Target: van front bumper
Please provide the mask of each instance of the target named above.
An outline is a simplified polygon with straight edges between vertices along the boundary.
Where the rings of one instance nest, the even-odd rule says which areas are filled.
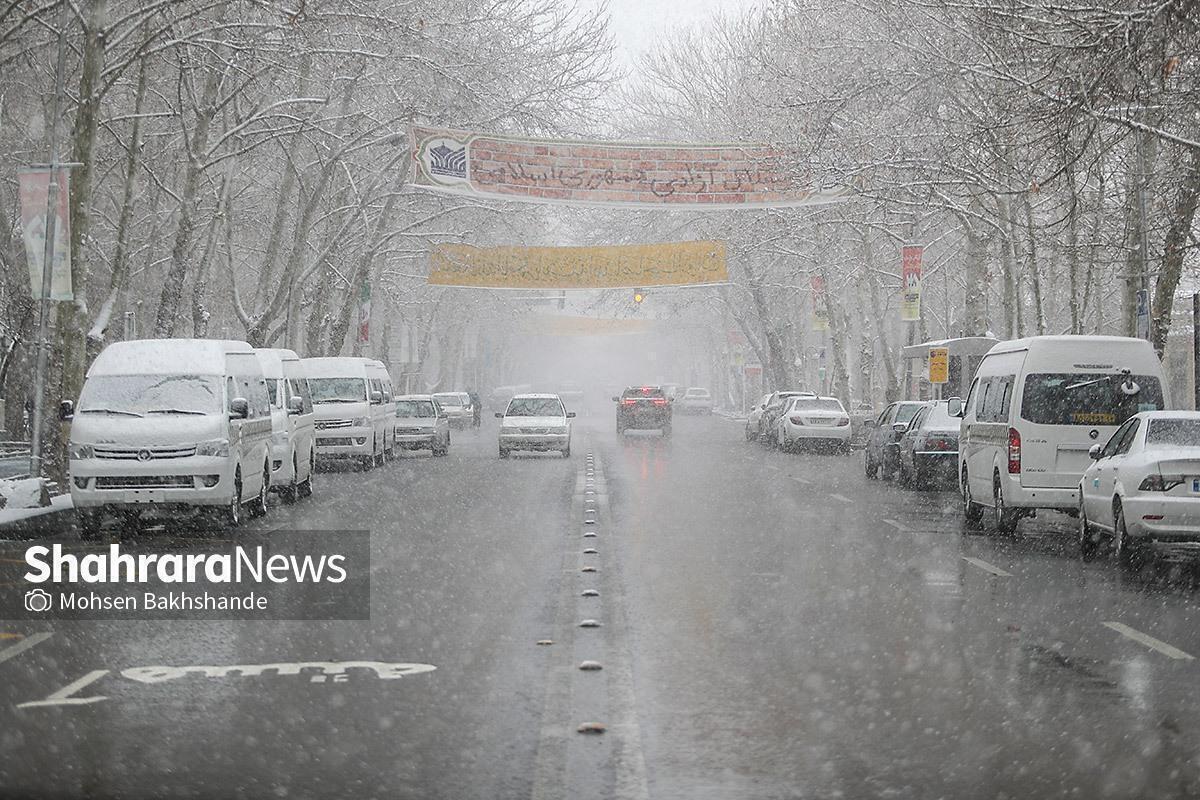
[[[139,461],[120,459],[71,459],[69,467],[71,497],[75,508],[92,508],[104,506],[141,506],[148,505],[219,506],[228,505],[233,495],[236,464],[232,458],[192,456],[186,458]]]
[[[315,431],[315,454],[321,458],[337,458],[374,456],[373,441],[374,432],[371,428],[347,427]]]

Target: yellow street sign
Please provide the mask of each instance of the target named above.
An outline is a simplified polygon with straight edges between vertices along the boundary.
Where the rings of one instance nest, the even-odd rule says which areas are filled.
[[[949,348],[935,347],[929,349],[928,360],[928,371],[930,383],[937,384],[944,384],[948,382],[949,352]]]

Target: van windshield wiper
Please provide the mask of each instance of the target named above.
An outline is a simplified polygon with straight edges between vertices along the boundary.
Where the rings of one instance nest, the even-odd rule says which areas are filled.
[[[206,412],[188,409],[153,409],[146,412],[148,414],[177,414],[200,415],[205,415]]]
[[[312,401],[317,404],[326,403],[346,403],[363,402],[363,399],[339,398],[328,398],[330,399],[316,400]]]
[[[1120,376],[1112,375],[1073,384],[1064,387],[1064,391],[1070,391],[1094,385],[1108,381],[1115,377],[1119,377]]]
[[[104,408],[88,408],[86,409],[81,409],[78,413],[102,413],[124,415],[142,418],[143,415],[132,411]]]

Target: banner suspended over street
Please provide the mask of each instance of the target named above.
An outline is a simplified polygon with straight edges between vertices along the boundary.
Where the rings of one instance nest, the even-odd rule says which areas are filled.
[[[31,167],[18,170],[21,226],[31,284],[33,299],[44,299],[42,294],[47,225],[47,215],[51,172],[49,167]],[[55,213],[54,251],[51,278],[50,300],[69,301],[73,299],[71,268],[69,202],[69,168],[59,166],[57,170],[58,192]]]
[[[458,244],[437,244],[431,255],[431,267],[428,282],[435,285],[498,288],[564,289],[639,288],[657,286],[713,284],[728,281],[725,243],[713,240],[656,244],[571,247],[522,247],[518,246],[480,247]]]
[[[781,148],[754,144],[679,144],[530,139],[473,132],[412,126],[409,138],[414,186],[444,192],[532,202],[639,207],[689,206],[707,209],[804,206],[847,200],[854,192],[850,186],[821,186],[800,173],[800,161]]]
[[[902,254],[901,321],[918,321],[921,317],[921,295],[923,247],[919,245],[911,245],[902,247]]]

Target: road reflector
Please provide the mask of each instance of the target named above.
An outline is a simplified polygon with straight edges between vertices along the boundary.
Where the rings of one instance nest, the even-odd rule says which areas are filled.
[[[602,734],[606,731],[606,727],[603,723],[589,722],[578,725],[577,732],[585,734]]]
[[[597,661],[585,660],[579,665],[579,669],[585,671],[598,671],[602,669],[601,663]]]
[[[596,628],[601,627],[601,623],[597,620],[593,619],[586,619],[580,622],[579,627],[584,628]]]

